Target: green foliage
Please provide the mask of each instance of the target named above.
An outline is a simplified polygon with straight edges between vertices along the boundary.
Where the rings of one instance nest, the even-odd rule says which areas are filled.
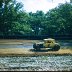
[[[8,0],[2,1],[4,0],[0,1],[1,6],[0,9],[0,20],[1,18],[0,23],[0,32],[4,34],[2,35],[9,35],[7,34],[12,35],[18,34],[21,32],[19,31],[23,31],[22,30],[26,32],[27,31],[28,32],[30,28],[26,29],[27,25],[23,25],[27,23],[26,22],[28,15],[24,12],[22,12],[21,8],[24,6],[20,3],[17,3],[16,0]],[[28,27],[30,27],[29,25]]]
[[[35,13],[29,12],[31,13],[26,13],[26,12],[22,10],[23,4],[21,3],[16,2],[16,0],[0,0],[0,35],[68,35],[72,34],[72,5],[71,3],[59,4],[59,6],[55,8],[50,10],[49,10],[45,15],[43,11],[38,11]]]
[[[57,35],[68,35],[72,34],[72,28],[71,30],[72,26],[72,12],[71,14],[72,10],[72,5],[69,3],[64,3],[66,4],[62,4],[55,8],[50,10],[46,13],[46,19],[45,23],[42,24],[45,24],[45,30],[47,30],[43,32],[45,33],[46,31],[46,34],[50,35],[48,34]]]
[[[44,16],[45,16],[43,12],[42,11],[38,11],[35,13],[29,13],[30,18],[29,22],[31,26],[34,31],[34,35],[40,35],[41,34],[42,26],[42,21],[44,20]]]

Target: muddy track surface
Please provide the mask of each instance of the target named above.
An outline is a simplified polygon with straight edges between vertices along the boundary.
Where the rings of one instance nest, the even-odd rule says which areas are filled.
[[[7,39],[9,40],[0,40],[0,71],[72,71],[72,43],[71,45],[72,41],[72,40],[68,41],[57,41],[61,44],[61,48],[59,51],[55,51],[39,52],[35,52],[32,47],[32,44],[35,42],[39,42],[39,40],[16,40],[16,39],[14,40],[10,39],[12,40]]]
[[[36,52],[31,50],[33,49],[25,49],[21,48],[23,49],[19,48],[7,48],[5,49],[0,49],[0,56],[36,56],[49,55],[64,55],[68,54],[72,55],[72,50],[68,49],[61,49],[58,51],[52,51],[40,52]]]
[[[14,39],[10,40],[8,39],[8,40],[4,40],[2,39],[2,40],[0,40],[0,56],[2,56],[2,55],[13,55],[14,56],[14,55],[18,55],[19,56],[19,55],[23,55],[23,56],[37,56],[37,55],[49,55],[49,54],[55,54],[56,55],[72,54],[72,46],[71,46],[69,48],[68,43],[69,43],[69,45],[71,44],[72,45],[71,43],[71,40],[70,41],[58,41],[59,43],[61,43],[61,49],[59,51],[46,51],[46,52],[37,52],[33,50],[33,43],[35,43],[35,42],[40,42],[41,40],[16,40],[16,39],[13,40]],[[67,46],[65,44],[67,44]],[[70,43],[69,42],[70,42]]]

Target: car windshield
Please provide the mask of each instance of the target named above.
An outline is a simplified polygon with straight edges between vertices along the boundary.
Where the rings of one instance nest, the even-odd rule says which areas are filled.
[[[48,40],[50,41],[47,41],[47,43],[51,43],[53,41]]]

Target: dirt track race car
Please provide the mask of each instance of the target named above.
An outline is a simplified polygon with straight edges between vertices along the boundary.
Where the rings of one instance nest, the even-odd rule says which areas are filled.
[[[43,50],[41,51],[45,50],[58,51],[60,48],[60,44],[58,43],[56,43],[55,39],[49,38],[48,39],[44,39],[43,42],[35,43],[33,45],[34,50],[36,51],[40,51]]]

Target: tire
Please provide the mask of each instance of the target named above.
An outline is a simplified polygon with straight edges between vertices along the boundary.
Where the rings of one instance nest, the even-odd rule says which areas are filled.
[[[60,49],[60,45],[56,44],[53,48],[52,50],[54,51],[58,51]]]
[[[33,45],[34,50],[36,50],[36,47],[37,49],[35,42]]]
[[[33,47],[34,48],[36,48],[36,44],[34,42]]]
[[[34,42],[33,47],[35,51],[39,51],[41,49],[37,46],[36,45]]]

